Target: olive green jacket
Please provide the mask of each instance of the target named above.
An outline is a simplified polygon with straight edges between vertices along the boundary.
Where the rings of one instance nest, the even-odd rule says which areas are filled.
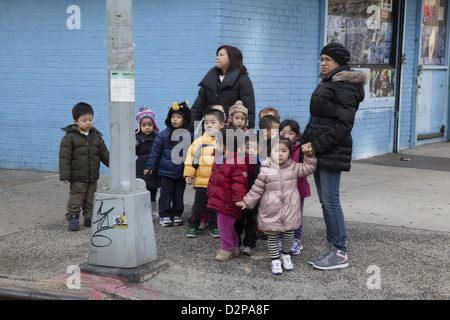
[[[97,129],[91,127],[88,137],[81,133],[76,125],[73,124],[61,129],[66,132],[61,141],[59,155],[59,164],[60,180],[93,182],[98,180],[100,172],[100,162],[109,167],[109,153],[101,134]]]

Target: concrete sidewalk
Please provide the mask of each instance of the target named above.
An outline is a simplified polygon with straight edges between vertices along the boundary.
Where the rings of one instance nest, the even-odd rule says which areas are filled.
[[[321,252],[325,246],[325,230],[313,178],[308,178],[313,195],[305,201],[304,220],[303,251],[293,259],[294,270],[277,277],[271,273],[266,241],[259,241],[254,256],[241,256],[223,264],[214,260],[214,251],[220,247],[220,241],[204,233],[192,240],[185,237],[186,226],[164,228],[154,221],[158,255],[154,271],[145,281],[137,284],[124,283],[120,279],[92,274],[82,274],[80,288],[68,289],[67,278],[72,275],[71,267],[87,262],[91,229],[82,227],[79,232],[69,232],[64,216],[69,186],[59,181],[58,173],[32,171],[0,170],[0,290],[0,294],[15,296],[26,295],[36,298],[137,299],[159,300],[164,299],[193,300],[197,299],[228,300],[365,299],[450,299],[450,196],[450,142],[420,146],[416,149],[353,162],[351,172],[342,174],[341,197],[347,226],[350,266],[345,269],[326,271],[316,270],[306,262],[309,258]],[[191,186],[186,187],[184,220],[189,216],[194,193]],[[108,177],[102,176],[98,185],[108,184]]]

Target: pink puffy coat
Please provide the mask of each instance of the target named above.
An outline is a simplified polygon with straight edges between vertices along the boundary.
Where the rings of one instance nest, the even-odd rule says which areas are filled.
[[[317,164],[317,158],[304,156],[303,163],[296,163],[291,157],[279,168],[273,164],[270,158],[266,159],[261,165],[260,172],[252,188],[243,199],[245,205],[249,208],[255,207],[259,200],[258,224],[258,228],[263,231],[282,232],[298,229],[301,223],[301,211],[299,191],[297,185],[297,178],[310,175],[315,171]]]

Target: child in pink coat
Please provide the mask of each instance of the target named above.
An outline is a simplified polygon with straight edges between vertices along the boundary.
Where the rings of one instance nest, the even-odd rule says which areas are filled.
[[[300,162],[300,142],[301,137],[300,126],[298,122],[290,119],[287,119],[282,121],[279,128],[280,136],[286,137],[290,140],[292,147],[293,153],[292,157],[295,162]],[[290,255],[298,255],[303,248],[301,240],[303,227],[303,210],[305,198],[312,196],[310,192],[310,187],[306,177],[302,177],[298,179],[298,187],[300,196],[301,218],[302,223],[299,228],[295,231],[294,236],[294,240],[290,251]]]
[[[317,159],[315,156],[309,157],[304,157],[303,163],[296,163],[292,158],[292,147],[288,138],[280,137],[279,141],[274,143],[270,158],[266,159],[261,165],[260,172],[252,188],[245,196],[242,201],[236,204],[238,206],[242,208],[253,208],[259,202],[258,228],[268,235],[269,254],[272,261],[272,272],[275,274],[282,274],[282,267],[286,270],[292,270],[293,268],[289,253],[291,249],[295,232],[301,224],[300,197],[297,182],[297,178],[310,175],[315,171],[317,164]],[[278,240],[281,232],[283,234],[281,255],[279,251],[279,245]]]

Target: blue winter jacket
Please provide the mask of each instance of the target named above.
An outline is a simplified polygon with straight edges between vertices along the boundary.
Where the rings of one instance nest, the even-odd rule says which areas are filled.
[[[172,132],[173,128],[166,127],[166,129],[159,133],[154,141],[150,155],[145,169],[153,171],[158,170],[158,176],[166,177],[178,180],[179,179],[183,179],[184,163],[188,149],[192,142],[193,138],[193,134],[185,129],[175,130],[172,139],[178,137],[178,142],[174,141],[170,142],[169,137]],[[174,153],[174,157],[172,160],[172,150]]]

